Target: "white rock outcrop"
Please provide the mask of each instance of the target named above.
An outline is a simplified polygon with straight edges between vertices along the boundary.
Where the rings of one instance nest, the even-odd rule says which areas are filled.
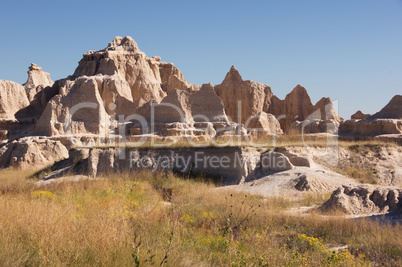
[[[261,172],[263,173],[278,172],[283,171],[290,170],[294,168],[294,166],[284,154],[277,152],[266,152],[261,154],[260,164]]]
[[[0,80],[0,118],[7,119],[14,119],[17,112],[22,109],[29,105],[29,101],[27,95],[23,86],[17,83],[10,81]]]
[[[362,215],[370,215],[391,213],[401,215],[402,213],[402,189],[398,188],[392,188],[376,186],[363,185],[359,186],[342,186],[333,192],[329,200],[320,207],[324,211],[333,211],[337,210],[347,214]]]
[[[42,139],[35,137],[28,137],[15,141],[11,142],[0,148],[0,167],[5,168],[10,167],[20,169],[41,168],[52,164],[56,161],[64,159],[68,157],[68,150],[58,141],[54,141],[43,138]]]

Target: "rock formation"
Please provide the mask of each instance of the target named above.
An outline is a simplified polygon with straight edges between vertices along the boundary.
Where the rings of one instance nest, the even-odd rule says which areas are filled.
[[[380,118],[389,119],[402,119],[402,95],[395,95],[387,105],[380,111],[374,114],[373,116],[369,117],[369,119],[376,119]]]
[[[388,134],[402,134],[402,120],[390,119],[376,119],[372,120],[366,119],[364,120],[348,120],[340,124],[339,133],[344,135],[363,136],[372,136]]]
[[[265,174],[272,172],[277,172],[289,170],[294,168],[294,165],[290,162],[289,158],[282,154],[283,153],[275,152],[266,152],[261,154],[260,164],[261,172]]]
[[[27,95],[23,86],[17,83],[10,81],[0,80],[0,118],[7,119],[15,119],[15,114],[20,110],[28,106],[29,102]]]
[[[164,123],[175,122],[192,123],[193,121],[191,112],[191,108],[189,104],[189,95],[187,92],[179,90],[174,90],[163,99],[160,104],[156,103],[153,105],[154,115],[155,122]]]
[[[256,115],[261,112],[266,110],[270,103],[271,98],[273,95],[270,87],[261,83],[248,80],[244,81],[236,68],[233,65],[221,84],[215,86],[216,93],[223,101],[226,113],[230,119],[234,122],[245,124],[250,117]],[[241,118],[238,118],[239,114]]]
[[[21,169],[39,168],[53,164],[57,160],[63,159],[68,157],[68,150],[58,141],[54,141],[47,139],[42,139],[35,137],[27,137],[16,141],[11,142],[4,146],[0,147],[0,167],[3,168],[11,167]]]
[[[343,120],[338,114],[330,98],[328,97],[323,97],[315,104],[313,108],[314,112],[312,114],[316,113],[318,110],[321,118],[321,120],[334,120],[338,121]]]
[[[105,49],[98,51],[90,51],[84,55],[73,75],[64,80],[58,81],[55,86],[60,93],[50,101],[37,124],[35,130],[35,134],[50,135],[57,135],[66,134],[64,127],[70,124],[71,133],[88,133],[99,134],[108,127],[108,116],[115,116],[116,121],[119,115],[126,117],[137,113],[137,109],[142,107],[148,101],[160,102],[166,95],[165,91],[172,92],[177,89],[187,93],[199,90],[198,86],[188,83],[183,77],[182,73],[170,63],[161,62],[159,57],[148,58],[138,47],[136,42],[130,37],[116,37]],[[65,116],[73,109],[77,109],[78,105],[91,105],[95,107],[82,109],[72,117]],[[95,127],[96,123],[101,125]],[[72,120],[71,124],[68,120]]]
[[[213,84],[204,84],[199,91],[192,93],[176,89],[172,91],[162,100],[160,104],[156,103],[153,104],[154,112],[154,122],[184,122],[188,123],[199,122],[226,122],[228,121],[222,100],[217,96],[212,85]]]
[[[272,97],[271,102],[268,108],[267,112],[272,114],[277,117],[284,132],[288,132],[291,124],[296,121],[313,120],[338,120],[340,119],[330,99],[328,98],[323,98],[313,105],[309,96],[305,88],[301,85],[297,85],[285,98],[284,100],[281,100],[275,96]]]
[[[367,118],[359,120],[348,120],[340,124],[339,133],[343,135],[362,136],[368,136],[387,135],[391,134],[396,135],[402,134],[402,95],[395,95],[391,100],[382,110]]]
[[[25,89],[29,102],[30,102],[28,106],[20,110],[16,113],[16,117],[20,119],[27,120],[34,122],[38,119],[44,110],[47,104],[52,97],[59,93],[59,89],[58,86],[54,86],[54,84],[50,78],[50,74],[41,70],[43,69],[32,62],[29,68],[27,82],[23,85]]]
[[[159,57],[147,57],[138,47],[137,43],[130,37],[116,37],[104,50],[85,52],[73,75],[53,83],[49,74],[33,63],[29,68],[28,79],[24,86],[8,81],[0,81],[0,138],[2,143],[32,134],[56,138],[70,148],[73,144],[103,142],[111,138],[119,140],[131,140],[122,135],[130,135],[133,139],[146,134],[159,137],[163,141],[190,136],[197,140],[223,141],[234,136],[242,140],[268,139],[275,135],[286,133],[327,133],[336,134],[341,120],[329,98],[322,98],[314,106],[305,88],[299,84],[282,100],[273,95],[270,86],[244,79],[233,65],[220,85],[205,84],[201,86],[192,84],[185,80],[181,71],[171,63],[162,62]],[[360,135],[371,135],[380,133],[401,134],[401,96],[395,96],[384,109],[369,118],[358,121],[347,121],[342,124],[343,132]]]
[[[291,124],[288,131],[289,134],[311,134],[320,133],[337,134],[338,132],[339,127],[340,123],[336,120],[322,120],[317,119],[313,120],[296,121],[292,123]]]
[[[194,93],[189,96],[189,103],[194,121],[197,122],[228,122],[227,116],[225,112],[224,105],[223,101],[217,95],[211,83],[202,85],[200,90]]]
[[[267,113],[263,111],[251,117],[248,122],[245,126],[248,130],[248,134],[252,136],[254,136],[258,138],[263,138],[264,136],[271,135],[278,135],[283,134],[283,132],[278,121],[275,117],[274,115]]]
[[[50,78],[50,74],[41,70],[43,69],[32,62],[30,68],[29,66],[28,77],[27,82],[23,85],[26,91],[29,101],[35,100],[34,99],[36,94],[40,92],[43,88],[50,87],[53,85],[53,81]]]
[[[163,135],[174,136],[181,136],[190,134],[201,135],[214,135],[216,131],[212,128],[215,123],[220,124],[229,122],[225,112],[223,102],[216,94],[212,84],[204,84],[199,90],[192,93],[182,90],[176,89],[170,92],[160,103],[154,102],[150,104],[145,104],[138,110],[138,114],[144,117],[148,124],[153,125],[153,129]],[[133,133],[145,133],[137,123],[130,131]],[[149,128],[148,131],[153,132]]]
[[[340,119],[330,99],[328,98],[322,98],[316,105],[312,105],[310,98],[304,86],[298,85],[286,96],[285,100],[281,100],[273,94],[270,87],[266,85],[252,81],[244,81],[236,68],[233,65],[227,74],[223,82],[215,87],[216,92],[222,99],[224,103],[226,113],[232,121],[238,122],[243,124],[247,124],[249,119],[263,112],[274,115],[279,121],[282,129],[285,134],[289,129],[291,123],[297,120],[299,121],[316,119],[325,120],[338,120]],[[240,114],[240,121],[238,117]]]
[[[54,135],[75,134],[99,134],[104,133],[107,126],[106,111],[101,96],[99,87],[104,86],[105,80],[98,77],[88,77],[84,76],[72,81],[67,80],[62,88],[60,93],[50,100],[36,125],[35,130],[35,134],[50,136]]]
[[[232,67],[221,84],[214,87],[210,84],[202,87],[187,82],[180,71],[171,63],[162,62],[159,57],[149,58],[139,49],[137,43],[130,37],[116,37],[104,50],[87,52],[83,57],[73,75],[53,83],[48,73],[43,72],[41,68],[34,64],[29,68],[27,81],[24,85],[29,104],[25,102],[10,110],[20,118],[39,118],[33,134],[45,135],[84,134],[98,134],[104,132],[118,122],[136,114],[150,121],[150,113],[154,111],[155,122],[164,123],[174,123],[178,122],[189,123],[207,121],[228,123],[227,114],[232,121],[237,122],[238,110],[238,102],[241,102],[239,123],[250,124],[250,133],[255,134],[255,129],[260,128],[264,131],[263,135],[282,133],[274,116],[281,116],[285,118],[281,123],[282,129],[287,130],[289,123],[297,119],[305,119],[315,109],[330,115],[324,117],[331,119],[337,117],[330,100],[324,97],[314,108],[305,89],[299,86],[282,102],[273,95],[269,86],[252,81],[244,81],[237,70]],[[135,127],[129,131],[136,133]],[[10,114],[2,116],[13,118]],[[232,124],[231,128],[238,128]]]
[[[22,134],[30,134],[38,117],[40,116],[48,102],[52,97],[59,92],[50,87],[54,84],[50,79],[49,73],[43,72],[41,68],[32,63],[29,68],[27,81],[23,86],[14,82],[8,81],[0,80],[0,130],[4,139],[21,135]]]
[[[340,187],[332,193],[331,198],[320,207],[324,211],[332,211],[337,210],[349,214],[360,215],[392,213],[401,215],[402,211],[402,189],[394,188],[378,187],[365,185],[355,187],[345,186]]]
[[[216,178],[219,182],[227,185],[232,184],[237,184],[254,170],[256,166],[254,160],[259,154],[255,148],[235,147],[218,148],[214,147],[169,148],[163,149],[136,148],[132,147],[123,151],[124,156],[121,156],[121,152],[119,148],[93,148],[89,150],[88,165],[88,175],[95,177],[101,175],[106,175],[119,170],[128,171],[148,169],[158,170],[169,169],[180,173],[198,175],[202,174]],[[223,157],[227,158],[227,163],[224,168],[212,160],[209,159],[213,158],[220,158]],[[186,162],[181,161],[186,158]]]
[[[168,93],[176,89],[186,91],[191,93],[200,89],[200,86],[190,83],[185,80],[181,71],[177,68],[171,63],[167,63],[161,62],[159,57],[153,57],[154,61],[159,62],[159,69],[162,86],[162,90]]]
[[[130,98],[134,100],[141,98],[147,101],[154,99],[159,102],[165,95],[161,88],[160,83],[159,70],[158,68],[159,62],[154,59],[148,58],[138,47],[136,42],[130,37],[115,37],[113,41],[104,49],[99,51],[90,51],[83,55],[83,57],[73,75],[72,78],[76,78],[82,76],[94,76],[99,75],[118,76],[114,79],[126,81],[131,92],[125,92],[125,94],[131,94]]]
[[[126,80],[131,91],[131,97],[134,101],[141,98],[145,101],[154,100],[158,102],[165,96],[165,92],[170,92],[176,89],[188,91],[192,92],[198,90],[199,86],[188,83],[184,78],[181,72],[171,63],[161,62],[159,57],[148,58],[138,47],[137,43],[130,37],[115,37],[113,41],[104,50],[96,51],[90,51],[84,55],[77,68],[73,76],[74,78],[82,76],[108,75],[111,76],[118,75],[120,80]]]
[[[365,114],[361,112],[363,111],[358,110],[357,112],[352,115],[351,114],[351,119],[354,120],[360,120],[365,119],[371,116],[370,114]]]
[[[303,156],[298,155],[289,151],[284,147],[276,147],[274,151],[282,154],[288,158],[291,164],[292,164],[295,166],[312,167],[313,163],[314,164],[312,160],[310,158]]]

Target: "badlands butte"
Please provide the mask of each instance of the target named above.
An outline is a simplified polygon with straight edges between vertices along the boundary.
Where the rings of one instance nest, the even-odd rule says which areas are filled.
[[[303,194],[333,192],[329,200],[319,207],[324,211],[337,209],[355,215],[390,213],[400,215],[402,211],[402,96],[396,94],[381,111],[371,115],[357,111],[348,121],[340,118],[330,99],[325,97],[313,104],[305,88],[299,84],[282,100],[276,97],[268,85],[244,79],[233,65],[220,85],[207,84],[198,85],[188,82],[178,68],[156,56],[151,58],[141,51],[131,37],[116,37],[104,50],[86,52],[71,76],[54,82],[42,68],[34,64],[29,67],[27,82],[23,85],[0,79],[0,168],[37,169],[35,176],[41,184],[60,179],[104,176],[111,172],[148,168],[154,170],[166,169],[186,174],[204,174],[211,177],[226,187],[265,196],[280,195],[297,197]]]

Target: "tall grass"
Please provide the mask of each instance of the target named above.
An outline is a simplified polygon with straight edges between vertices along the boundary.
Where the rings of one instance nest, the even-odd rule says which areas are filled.
[[[121,174],[94,180],[88,180],[72,183],[56,183],[39,187],[34,185],[19,172],[8,171],[1,173],[0,219],[0,261],[2,266],[62,266],[71,265],[110,266],[155,265],[178,266],[322,266],[363,266],[371,263],[397,266],[402,264],[401,254],[402,226],[382,224],[366,220],[356,221],[342,217],[324,217],[319,214],[312,214],[302,217],[283,212],[290,202],[277,198],[266,198],[227,191],[215,190],[213,184],[201,180],[180,178],[173,175],[145,172],[130,174]],[[348,245],[348,250],[332,253],[330,247],[339,244]]]

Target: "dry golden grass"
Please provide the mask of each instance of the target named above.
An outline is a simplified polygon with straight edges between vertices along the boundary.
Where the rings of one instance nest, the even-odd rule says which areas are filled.
[[[32,175],[34,171],[24,171],[9,169],[3,169],[1,170],[0,171],[0,195],[5,194],[19,193],[29,189],[32,185],[34,181],[27,180],[27,176],[28,177]]]
[[[332,193],[332,192],[323,193],[311,192],[309,193],[307,193],[303,194],[303,196],[295,200],[294,203],[295,204],[302,207],[308,207],[316,205],[320,205],[325,202],[329,199]]]
[[[127,147],[150,148],[164,147],[173,148],[182,148],[198,146],[203,147],[221,146],[226,147],[234,146],[251,147],[256,147],[262,149],[266,149],[275,147],[304,146],[318,147],[339,146],[347,148],[355,146],[399,146],[394,140],[387,141],[383,139],[380,140],[367,138],[368,139],[357,141],[346,141],[336,136],[322,135],[310,135],[290,134],[286,135],[268,136],[256,138],[251,137],[225,136],[219,137],[218,140],[196,140],[195,137],[167,137],[157,136],[149,137],[144,141],[139,141],[141,136],[133,136],[133,141],[121,142],[118,140],[110,140],[113,142],[99,144],[91,147],[105,148],[106,147]]]
[[[9,170],[1,173],[0,219],[0,261],[2,266],[63,266],[67,265],[116,266],[146,265],[151,264],[173,266],[326,266],[365,266],[371,263],[397,266],[402,264],[401,253],[402,225],[382,225],[365,219],[357,221],[337,216],[322,217],[319,213],[301,217],[282,212],[293,203],[283,198],[265,198],[226,191],[214,190],[213,184],[200,180],[147,172],[115,175],[106,179],[89,180],[73,183],[56,183],[40,187],[25,179],[27,174]],[[333,254],[329,247],[336,244],[348,245],[350,249]]]

